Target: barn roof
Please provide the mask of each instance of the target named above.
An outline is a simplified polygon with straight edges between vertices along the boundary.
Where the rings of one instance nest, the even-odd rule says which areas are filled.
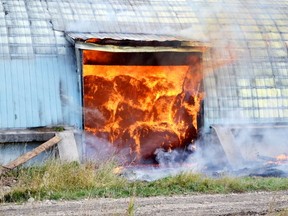
[[[110,38],[118,40],[127,39],[141,41],[165,40],[198,41],[208,43],[213,47],[203,54],[203,62],[205,77],[203,83],[205,90],[204,117],[205,125],[227,122],[231,122],[231,112],[235,114],[238,123],[242,117],[243,122],[288,122],[288,0],[282,0],[99,0],[0,0],[0,71],[2,80],[0,87],[1,96],[0,109],[3,114],[0,119],[0,128],[35,127],[35,126],[64,124],[75,125],[81,125],[81,117],[78,108],[81,104],[80,99],[81,92],[77,87],[76,62],[74,57],[73,40],[78,40],[82,42],[90,38]]]
[[[69,0],[0,0],[0,57],[29,57],[37,55],[65,55],[71,45],[65,38],[69,34],[72,38],[109,37],[138,40],[195,40],[215,42],[218,47],[226,44],[216,42],[225,38],[237,42],[239,48],[256,48],[255,55],[260,56],[267,55],[267,47],[272,47],[268,54],[274,57],[287,57],[288,26],[288,2],[284,0],[273,1],[251,0],[176,0]]]

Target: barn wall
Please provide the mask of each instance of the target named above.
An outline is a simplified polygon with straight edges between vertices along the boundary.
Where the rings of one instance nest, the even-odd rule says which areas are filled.
[[[81,127],[81,111],[78,81],[76,70],[76,60],[72,51],[71,55],[63,56],[37,57],[29,59],[5,59],[0,61],[1,74],[0,85],[0,128],[21,128],[47,126],[65,125]]]
[[[20,156],[30,151],[31,151],[44,142],[30,142],[28,143],[18,143],[0,144],[0,164],[4,165],[16,159]],[[46,151],[38,155],[34,158],[28,161],[23,165],[25,166],[29,166],[35,164],[40,164],[52,158],[55,158],[57,154],[56,155],[56,150],[55,148],[51,148]]]
[[[209,14],[202,17],[202,25],[205,30],[205,36],[210,39],[211,49],[204,56],[204,69],[205,75],[204,84],[205,90],[204,113],[205,129],[209,129],[209,126],[215,124],[266,124],[288,123],[288,22],[287,1],[281,1],[277,2],[263,1],[242,1],[240,5],[237,5],[240,1],[227,1],[210,3],[216,7],[219,6],[220,11],[215,11],[211,10]]]
[[[38,126],[64,124],[81,126],[81,112],[79,112],[80,97],[77,82],[72,46],[65,38],[65,33],[78,33],[98,38],[114,38],[121,33],[120,39],[130,39],[141,40],[142,36],[153,35],[154,39],[173,38],[177,40],[202,41],[212,46],[212,52],[207,54],[204,67],[206,75],[204,82],[206,97],[204,103],[204,114],[205,128],[208,129],[211,124],[240,122],[247,123],[273,123],[280,122],[288,123],[288,30],[287,25],[288,19],[287,0],[270,1],[266,0],[227,0],[219,1],[203,0],[199,1],[185,0],[178,1],[170,0],[151,0],[147,1],[131,0],[124,1],[104,0],[97,1],[77,0],[66,1],[62,0],[0,0],[0,79],[0,128],[34,127]]]

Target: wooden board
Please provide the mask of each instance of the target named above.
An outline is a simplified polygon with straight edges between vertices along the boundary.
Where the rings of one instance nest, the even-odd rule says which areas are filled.
[[[50,148],[59,142],[62,139],[57,135],[52,138],[34,149],[22,155],[16,159],[6,165],[2,166],[3,167],[6,169],[10,170],[15,168],[20,165],[24,164],[24,163],[38,155],[44,151]],[[2,175],[4,171],[2,171]]]
[[[243,159],[240,148],[236,145],[234,137],[231,131],[231,128],[223,126],[217,125],[216,127],[215,125],[211,127],[215,130],[215,131],[219,139],[221,145],[225,153],[228,160],[228,161],[233,168],[236,168],[242,165],[243,163]]]

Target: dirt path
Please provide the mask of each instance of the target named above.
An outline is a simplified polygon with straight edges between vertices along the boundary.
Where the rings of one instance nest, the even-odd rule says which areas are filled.
[[[158,215],[169,215],[173,216],[177,215],[181,216],[186,215],[240,215],[288,215],[288,191],[283,191],[279,192],[274,192],[270,193],[266,192],[238,194],[216,195],[197,195],[165,197],[139,198],[135,198],[135,215],[147,215],[151,216]],[[77,201],[54,201],[32,202],[20,205],[12,204],[0,204],[0,216],[24,215],[47,215],[51,216],[60,215],[127,215],[127,210],[130,199],[93,199]],[[287,210],[280,214],[276,212],[285,209]]]

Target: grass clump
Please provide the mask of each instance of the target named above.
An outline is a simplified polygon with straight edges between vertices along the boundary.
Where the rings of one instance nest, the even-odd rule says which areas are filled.
[[[135,214],[135,207],[136,191],[136,186],[134,186],[133,189],[133,193],[130,198],[130,200],[128,204],[127,212],[127,216],[134,216]]]
[[[4,197],[5,201],[15,202],[24,201],[32,197],[36,199],[44,199],[42,198],[53,199],[70,198],[75,199],[87,196],[92,189],[97,189],[99,190],[107,188],[118,188],[123,186],[126,182],[126,180],[118,176],[113,173],[116,163],[109,161],[103,163],[96,167],[92,162],[81,164],[75,162],[71,163],[65,163],[58,161],[49,161],[45,165],[41,166],[26,168],[22,168],[12,173],[17,181],[17,183],[13,187],[13,191]]]
[[[273,178],[251,177],[246,177],[238,178],[228,177],[216,178],[206,177],[199,174],[184,173],[177,176],[164,179],[150,183],[150,185],[144,184],[143,187],[147,187],[155,188],[154,195],[160,195],[162,194],[167,195],[196,192],[199,193],[239,193],[257,191],[271,191],[288,190],[288,178]],[[147,197],[146,190],[142,190],[142,195]]]
[[[142,197],[157,196],[167,196],[179,194],[204,193],[239,193],[257,191],[269,191],[288,190],[288,178],[272,178],[250,177],[234,178],[230,177],[214,178],[207,177],[199,174],[185,173],[151,182],[143,182],[139,181],[133,182],[129,182],[124,178],[114,173],[115,169],[118,165],[112,160],[98,164],[88,162],[84,164],[74,163],[65,163],[58,161],[51,161],[41,166],[26,168],[21,168],[8,174],[0,179],[0,181],[4,180],[8,178],[16,179],[16,182],[9,193],[0,199],[3,202],[18,202],[25,201],[32,197],[37,200],[48,199],[76,199],[98,197],[108,197],[112,198],[127,197],[132,198],[126,213],[133,216],[134,210],[134,199],[138,196]]]

